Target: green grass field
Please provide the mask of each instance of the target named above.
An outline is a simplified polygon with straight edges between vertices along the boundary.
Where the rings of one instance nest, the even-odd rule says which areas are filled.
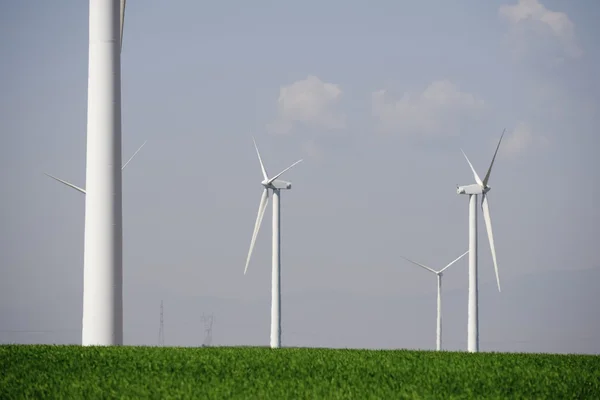
[[[0,345],[0,399],[51,399],[55,398],[84,399],[107,398],[136,399],[202,398],[219,399],[227,398],[248,399],[457,399],[461,398],[494,399],[540,399],[600,399],[600,356],[550,355],[408,351],[337,350],[331,349],[201,348],[115,347],[104,348],[72,346]]]

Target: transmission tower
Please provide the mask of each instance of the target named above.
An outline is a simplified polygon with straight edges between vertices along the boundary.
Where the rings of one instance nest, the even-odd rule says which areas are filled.
[[[202,347],[207,347],[211,345],[212,341],[212,326],[215,319],[213,314],[206,316],[203,314],[201,318],[202,321],[204,325],[204,330],[205,336],[204,341],[202,345]]]
[[[164,345],[164,328],[163,309],[163,302],[161,299],[160,312],[160,320],[159,335],[158,342],[159,346],[163,347]]]

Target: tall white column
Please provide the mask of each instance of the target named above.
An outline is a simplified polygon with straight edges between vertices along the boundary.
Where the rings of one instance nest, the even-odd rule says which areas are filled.
[[[478,277],[477,240],[477,195],[469,195],[469,281],[468,312],[468,352],[479,352],[478,320]]]
[[[87,138],[84,262],[83,316],[82,321],[82,345],[123,345],[122,268],[122,216],[121,145],[121,86],[120,53],[121,29],[120,0],[89,0],[89,52]]]
[[[441,350],[442,342],[442,303],[441,299],[442,283],[442,273],[437,274],[437,318],[436,341],[436,350],[439,351]]]
[[[273,192],[272,244],[272,288],[271,311],[271,331],[270,342],[271,348],[279,348],[281,345],[281,310],[280,271],[281,267],[280,248],[280,189],[274,189]]]

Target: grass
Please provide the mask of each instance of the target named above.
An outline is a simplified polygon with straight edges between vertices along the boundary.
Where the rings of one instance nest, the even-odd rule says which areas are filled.
[[[57,398],[80,399],[110,398],[131,399],[185,399],[189,398],[224,399],[452,399],[534,399],[600,399],[600,356],[479,353],[475,354],[452,352],[311,349],[225,348],[96,347],[30,345],[0,345],[0,399],[50,399]]]

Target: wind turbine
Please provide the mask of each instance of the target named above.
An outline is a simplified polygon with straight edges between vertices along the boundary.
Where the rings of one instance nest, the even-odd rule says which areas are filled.
[[[479,352],[478,307],[478,265],[477,250],[478,246],[477,231],[477,196],[482,194],[482,200],[481,204],[495,270],[496,279],[499,292],[501,291],[498,270],[492,227],[487,194],[491,189],[488,184],[493,165],[505,131],[504,130],[499,141],[490,165],[483,181],[479,177],[465,153],[461,150],[469,165],[473,173],[476,183],[465,186],[457,186],[457,194],[469,195],[469,286],[468,309],[468,352]]]
[[[51,178],[72,188],[84,194],[86,193],[85,189],[84,189],[73,184],[69,182],[56,177],[47,173],[43,173],[46,175]],[[129,163],[136,155],[146,143],[146,140],[138,149],[128,160],[122,167],[121,170],[124,170],[125,168]]]
[[[244,274],[246,274],[259,229],[268,203],[269,190],[273,191],[272,244],[272,288],[271,311],[271,325],[270,344],[271,348],[279,348],[281,345],[281,305],[280,276],[281,261],[280,254],[280,190],[290,190],[293,185],[289,182],[277,179],[284,173],[294,166],[302,161],[302,159],[297,161],[276,175],[269,179],[256,143],[253,137],[254,146],[259,160],[264,180],[261,183],[264,189],[262,193],[257,216],[245,267]]]
[[[82,327],[82,345],[123,345],[123,305],[122,204],[121,81],[121,52],[126,0],[89,0],[88,104],[87,119],[86,171],[83,306]]]
[[[440,270],[436,271],[429,267],[401,256],[400,257],[411,263],[421,267],[428,271],[434,273],[437,277],[437,314],[436,337],[436,350],[439,351],[441,350],[442,342],[442,319],[441,312],[442,304],[441,300],[442,282],[443,271],[444,271],[459,260],[466,255],[470,251],[467,251],[457,258]]]

